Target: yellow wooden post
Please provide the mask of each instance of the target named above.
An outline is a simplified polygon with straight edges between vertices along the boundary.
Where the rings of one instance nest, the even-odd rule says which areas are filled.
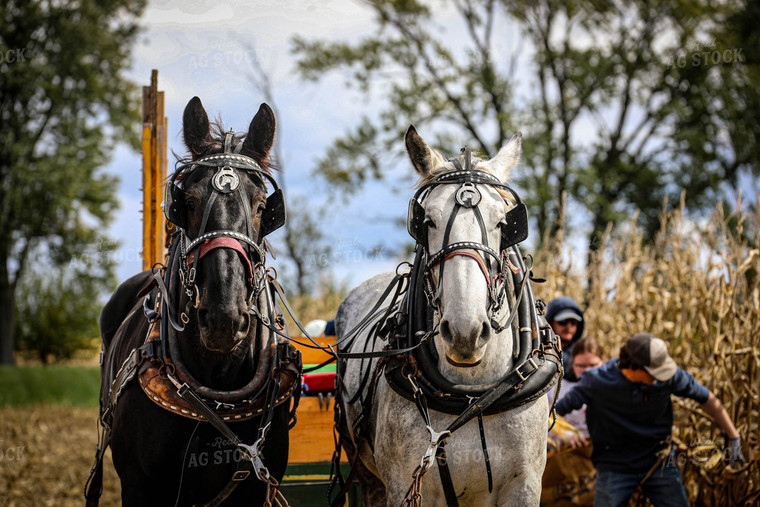
[[[166,238],[166,228],[164,216],[160,206],[163,199],[163,189],[166,179],[166,168],[167,164],[166,149],[167,138],[166,131],[168,122],[164,114],[164,92],[157,89],[158,70],[153,69],[151,76],[151,86],[143,86],[143,106],[142,110],[143,128],[142,140],[143,172],[142,188],[143,198],[143,246],[142,251],[143,269],[148,269],[165,258]]]

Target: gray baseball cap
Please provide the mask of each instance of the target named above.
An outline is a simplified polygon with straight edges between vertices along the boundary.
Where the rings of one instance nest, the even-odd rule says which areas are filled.
[[[559,322],[569,319],[575,320],[575,321],[579,322],[583,320],[581,316],[573,309],[569,308],[561,311],[556,315],[554,317],[552,320]]]
[[[661,339],[650,333],[638,333],[631,336],[626,343],[625,348],[631,358],[636,364],[640,365],[651,375],[657,380],[662,381],[670,380],[676,372],[677,368],[676,362],[669,356],[666,343]]]

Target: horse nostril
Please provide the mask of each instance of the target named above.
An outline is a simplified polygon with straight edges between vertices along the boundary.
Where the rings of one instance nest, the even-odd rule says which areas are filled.
[[[197,311],[198,325],[200,330],[204,335],[208,335],[210,331],[210,327],[208,319],[209,314],[208,310],[202,309],[198,309]]]
[[[442,320],[440,324],[440,332],[441,336],[447,343],[452,344],[453,342],[453,336],[451,330],[450,325],[448,320]]]
[[[491,335],[491,328],[492,330],[490,323],[486,321],[484,321],[482,325],[482,330],[480,336],[480,338],[483,344],[484,344],[490,339]]]
[[[246,312],[242,314],[238,328],[238,331],[236,337],[238,339],[243,339],[248,335],[250,323],[250,319],[249,314]]]

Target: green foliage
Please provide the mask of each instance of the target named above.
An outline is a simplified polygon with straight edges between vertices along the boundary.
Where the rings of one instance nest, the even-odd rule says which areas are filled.
[[[589,217],[592,252],[608,223],[619,224],[637,210],[650,240],[659,226],[658,215],[663,198],[676,203],[682,189],[687,189],[687,205],[699,210],[736,184],[741,171],[758,172],[758,126],[755,120],[760,102],[756,50],[758,8],[740,3],[619,1],[565,2],[554,0],[496,2],[489,0],[430,2],[401,2],[374,0],[367,2],[375,17],[376,30],[356,43],[295,40],[293,46],[302,76],[315,79],[328,72],[348,70],[347,79],[376,104],[382,96],[382,109],[377,118],[363,118],[356,128],[335,141],[317,170],[346,193],[372,179],[382,178],[384,157],[402,152],[403,132],[410,122],[436,138],[434,144],[449,150],[466,143],[486,154],[494,154],[518,128],[524,132],[523,166],[517,177],[541,237],[551,236],[562,217],[559,202],[564,194]],[[721,51],[721,61],[691,59],[705,41],[711,41],[710,51]],[[518,82],[529,84],[526,97],[515,95]],[[519,61],[523,43],[533,59]]]
[[[97,407],[99,398],[100,376],[99,367],[51,366],[46,367],[34,366],[0,366],[0,407],[11,406],[57,405]]]
[[[21,2],[13,0],[0,12],[0,48],[16,57],[0,62],[0,237],[0,363],[13,362],[13,318],[17,285],[29,267],[31,253],[44,257],[35,261],[54,269],[69,263],[91,245],[108,243],[102,232],[116,206],[116,180],[98,171],[108,160],[117,142],[126,141],[136,148],[139,140],[138,94],[135,86],[124,78],[123,73],[129,67],[131,47],[138,32],[136,21],[147,3],[143,0],[127,0],[60,2]],[[94,301],[104,288],[95,282],[81,297]]]
[[[44,364],[54,361],[70,359],[80,350],[93,349],[93,343],[100,336],[98,321],[102,303],[96,296],[106,287],[115,286],[115,278],[111,264],[107,259],[116,245],[111,242],[89,246],[83,254],[76,257],[70,262],[57,268],[46,269],[40,266],[26,272],[17,287],[17,315],[15,321],[16,348],[25,356],[37,358]],[[45,257],[41,255],[34,260]]]
[[[347,192],[369,180],[382,178],[383,160],[394,160],[402,151],[403,134],[410,123],[448,125],[469,134],[473,147],[487,153],[494,153],[513,129],[509,107],[512,81],[505,69],[500,69],[502,58],[495,60],[491,45],[495,7],[491,1],[487,17],[464,6],[464,35],[455,39],[458,45],[449,46],[444,28],[439,25],[430,6],[426,2],[376,0],[368,3],[377,20],[377,31],[354,44],[339,42],[307,41],[302,38],[293,39],[293,52],[299,56],[298,69],[303,77],[314,79],[335,69],[348,69],[347,84],[356,86],[372,98],[379,94],[388,102],[377,118],[363,117],[357,127],[335,142],[318,166],[318,170],[334,185]],[[434,144],[442,147],[449,131],[440,128]],[[484,133],[489,130],[497,132],[496,139],[489,139]]]

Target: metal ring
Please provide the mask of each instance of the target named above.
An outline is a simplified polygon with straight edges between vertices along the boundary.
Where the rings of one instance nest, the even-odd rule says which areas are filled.
[[[411,263],[407,261],[404,261],[397,265],[396,270],[396,275],[401,276],[409,276],[413,267]],[[399,272],[399,269],[403,267],[404,265],[408,266],[409,270],[408,272],[403,274]]]

